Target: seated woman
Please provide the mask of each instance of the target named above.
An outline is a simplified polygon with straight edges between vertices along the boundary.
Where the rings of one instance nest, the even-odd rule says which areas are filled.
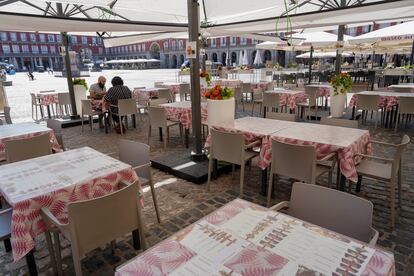
[[[115,129],[119,134],[120,132],[120,119],[118,115],[116,115],[118,112],[118,108],[116,107],[118,104],[118,100],[121,99],[129,99],[132,97],[132,93],[128,87],[123,85],[124,84],[122,79],[118,76],[115,76],[111,81],[112,86],[107,92],[104,97],[104,102],[109,104],[112,115],[113,120],[117,123]],[[125,130],[125,127],[122,128]]]

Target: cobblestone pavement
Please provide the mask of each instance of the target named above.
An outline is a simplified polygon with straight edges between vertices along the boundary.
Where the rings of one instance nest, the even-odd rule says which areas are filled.
[[[161,215],[162,223],[158,224],[156,219],[150,191],[144,186],[145,201],[144,216],[147,230],[146,237],[147,241],[150,247],[237,197],[239,189],[239,180],[237,172],[234,180],[230,174],[222,175],[212,182],[211,191],[207,192],[205,183],[201,185],[196,185],[160,171],[153,170],[154,177]],[[399,213],[399,219],[394,230],[389,226],[390,214],[387,203],[389,188],[386,183],[372,181],[364,178],[362,190],[358,195],[371,200],[374,204],[374,227],[380,232],[379,245],[395,253],[397,275],[414,275],[414,146],[411,142],[404,154],[403,159],[403,197],[402,208]],[[116,249],[113,255],[110,248],[104,246],[88,254],[82,262],[84,275],[113,275],[115,268],[140,253],[133,248],[130,234],[118,239]],[[71,149],[84,146],[89,146],[104,153],[117,152],[117,141],[122,137],[113,132],[106,134],[95,125],[92,133],[87,126],[82,134],[80,127],[67,128],[63,130],[65,144],[67,148]],[[260,185],[260,171],[253,162],[252,170],[246,169],[246,186],[243,198],[249,201],[264,205],[266,201],[265,197],[259,195]],[[13,264],[11,254],[5,252],[1,242],[0,247],[0,275],[24,275],[26,271],[24,260]],[[40,275],[52,275],[49,256],[43,235],[37,237],[37,243],[35,255]],[[394,142],[398,142],[404,132],[414,139],[413,125],[410,129],[404,129],[396,133],[392,130],[376,129],[370,124],[369,128],[373,139]],[[147,118],[145,114],[143,121],[138,123],[137,129],[130,128],[122,138],[143,142],[147,142]],[[282,178],[275,192],[273,203],[289,199],[292,181],[286,178]],[[74,275],[69,242],[61,238],[64,269],[65,275]],[[173,129],[170,134],[171,138],[168,145],[168,152],[175,152],[179,154],[187,154],[177,131]],[[152,148],[151,157],[163,156],[162,145],[154,135],[150,144]],[[383,147],[374,147],[374,154],[387,156],[393,153]],[[323,177],[318,180],[318,184],[327,186],[327,179]]]

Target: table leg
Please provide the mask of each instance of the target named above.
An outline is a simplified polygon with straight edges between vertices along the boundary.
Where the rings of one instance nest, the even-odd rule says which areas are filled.
[[[159,129],[159,137],[160,141],[163,141],[163,132],[161,126]]]
[[[362,178],[362,176],[358,175],[358,179],[356,187],[356,192],[360,192],[361,188]]]
[[[215,179],[218,177],[218,171],[217,173],[218,167],[218,161],[217,159],[213,159],[213,170],[212,174],[214,180]]]
[[[51,116],[50,105],[47,105],[47,108],[48,118],[51,119]]]
[[[268,195],[267,194],[267,181],[268,183],[267,177],[268,173],[268,169],[267,168],[261,171],[261,190],[260,194],[264,196]]]
[[[32,250],[28,252],[25,257],[26,259],[28,270],[28,274],[32,276],[37,276],[38,274],[38,273],[34,256],[33,251],[34,250]]]
[[[138,250],[141,249],[140,236],[139,230],[134,230],[133,232],[132,230],[132,235],[133,245],[134,249]]]
[[[185,129],[185,147],[188,148],[189,148],[189,129]]]
[[[134,113],[132,116],[132,122],[133,128],[136,128],[136,116]]]
[[[356,108],[354,105],[352,108],[352,119],[355,120],[355,114]]]

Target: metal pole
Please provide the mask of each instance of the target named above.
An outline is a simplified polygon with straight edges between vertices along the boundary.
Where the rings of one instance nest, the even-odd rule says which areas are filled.
[[[71,103],[72,113],[71,119],[75,119],[79,118],[78,114],[77,113],[76,104],[73,85],[71,68],[69,52],[69,37],[66,32],[61,33],[62,37],[62,41],[65,48],[65,54],[64,58],[65,62],[66,75],[69,93]]]
[[[188,23],[189,41],[196,42],[196,56],[191,61],[190,77],[191,85],[191,95],[192,117],[192,122],[193,134],[195,138],[195,151],[191,153],[195,160],[203,154],[202,147],[201,122],[201,107],[200,84],[200,78],[199,76],[200,72],[199,49],[200,51],[199,34],[199,7],[198,0],[187,0],[188,12]]]
[[[371,62],[372,63],[371,68],[372,69],[374,69],[375,55],[375,51],[373,51]]]
[[[410,65],[413,65],[414,63],[414,41],[413,39],[412,48],[412,49],[410,57]]]
[[[339,74],[341,71],[341,63],[342,57],[341,53],[339,49],[337,49],[336,55],[335,70],[335,74]],[[338,28],[338,36],[337,41],[339,42],[343,42],[345,27],[344,25],[339,25]],[[346,5],[346,0],[341,0],[341,7],[345,7]]]
[[[313,57],[313,53],[314,49],[313,46],[311,46],[310,51],[309,67],[309,78],[308,82],[310,85],[312,78],[312,69]]]

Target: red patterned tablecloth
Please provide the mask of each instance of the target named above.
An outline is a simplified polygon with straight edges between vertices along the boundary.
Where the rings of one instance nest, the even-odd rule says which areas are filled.
[[[192,119],[191,102],[189,101],[185,101],[181,102],[176,102],[159,105],[165,108],[167,114],[167,118],[172,121],[175,121],[180,122],[185,129],[190,129],[192,125]],[[201,116],[202,122],[207,122],[207,107],[206,103],[201,103]]]
[[[56,104],[58,103],[58,96],[59,92],[49,92],[45,93],[39,93],[35,95],[40,99],[41,104],[47,106],[47,105]]]
[[[47,207],[63,223],[67,223],[67,203],[71,202],[101,197],[116,190],[120,181],[124,180],[132,183],[138,180],[136,173],[130,166],[94,150],[89,148],[78,149],[0,166],[0,192],[13,208],[11,238],[14,260],[18,261],[35,247],[35,237],[45,231],[45,226],[40,214],[40,208]]]
[[[393,254],[378,248],[371,247],[364,243],[309,223],[240,199],[236,199],[163,241],[116,269],[115,276],[150,275],[298,275],[352,275],[373,276],[382,275],[391,276],[395,275],[395,263]],[[358,265],[355,265],[355,258],[358,258]]]
[[[0,126],[0,161],[6,160],[5,146],[4,142],[6,141],[22,139],[27,139],[33,137],[39,136],[46,133],[50,133],[50,140],[52,148],[54,152],[58,152],[63,151],[57,140],[53,131],[45,126],[34,123],[18,123],[16,124],[12,124]]]
[[[390,111],[392,110],[394,106],[398,105],[400,96],[401,97],[414,97],[414,94],[410,93],[398,92],[372,91],[365,91],[354,94],[351,99],[349,105],[351,108],[357,106],[358,96],[357,97],[358,94],[363,95],[379,95],[380,101],[379,99],[378,107],[381,108],[385,108],[386,111]]]
[[[282,106],[286,106],[290,109],[292,110],[296,108],[298,104],[306,101],[308,97],[305,91],[286,90],[284,89],[278,89],[276,90],[270,91],[266,91],[266,93],[274,93],[279,94],[280,99],[280,103]]]
[[[180,83],[173,83],[165,82],[160,86],[167,88],[169,88],[171,92],[173,95],[173,96],[180,93]]]
[[[262,88],[260,89],[266,90],[268,85],[268,84],[272,83],[268,81],[261,81],[259,82],[251,82],[251,89]]]

